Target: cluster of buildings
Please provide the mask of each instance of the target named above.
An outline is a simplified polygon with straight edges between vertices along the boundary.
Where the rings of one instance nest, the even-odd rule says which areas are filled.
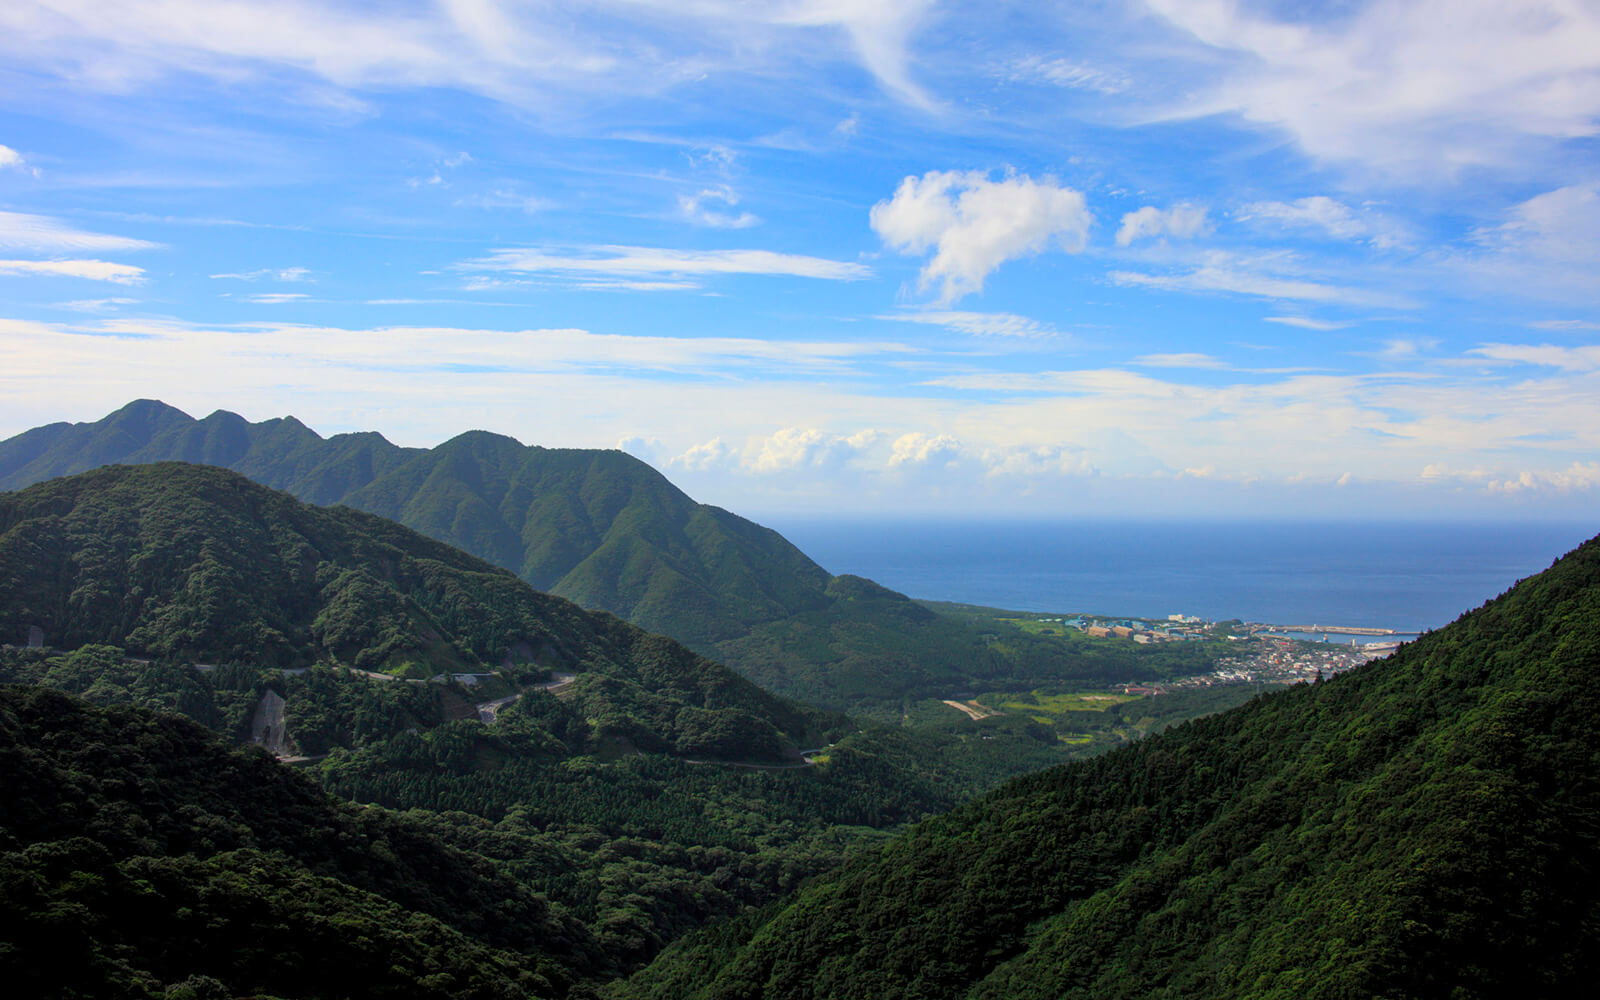
[[[1165,621],[1138,619],[1114,619],[1083,616],[1068,618],[1039,618],[1038,621],[1059,624],[1066,628],[1072,628],[1096,638],[1120,638],[1143,644],[1157,642],[1188,641],[1200,641],[1209,637],[1205,623],[1198,618],[1181,615],[1169,615]]]
[[[1322,646],[1282,639],[1259,638],[1237,655],[1218,660],[1212,673],[1163,684],[1161,689],[1169,690],[1230,684],[1315,682],[1360,665],[1370,659],[1388,653],[1357,646],[1331,645]]]

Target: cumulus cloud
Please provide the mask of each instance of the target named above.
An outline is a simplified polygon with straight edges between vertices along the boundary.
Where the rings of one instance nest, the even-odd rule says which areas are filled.
[[[1510,494],[1536,492],[1556,492],[1565,493],[1592,490],[1600,486],[1600,462],[1574,462],[1571,466],[1554,472],[1523,471],[1515,475],[1502,478],[1489,478],[1485,485],[1490,492]]]
[[[1059,332],[1053,326],[1028,317],[1007,313],[986,313],[962,311],[930,310],[880,315],[879,319],[939,326],[964,334],[988,337],[1044,338],[1057,336]]]
[[[878,439],[876,431],[866,430],[847,436],[829,433],[815,428],[791,428],[781,429],[757,443],[744,465],[757,473],[775,473],[803,469],[821,470],[838,468],[859,454]]]
[[[668,465],[697,471],[704,471],[729,464],[737,455],[737,451],[724,443],[720,436],[709,441],[692,446],[682,453],[668,460]]]
[[[0,211],[0,248],[46,253],[67,252],[101,252],[151,249],[161,245],[144,240],[79,230],[50,217],[30,214]]]
[[[947,434],[929,435],[918,431],[900,436],[895,440],[887,463],[890,467],[911,465],[922,466],[949,464],[961,456],[962,448],[960,442],[954,437]]]
[[[0,275],[71,277],[130,285],[141,284],[144,279],[144,269],[134,266],[98,260],[55,260],[45,261],[23,260],[0,260]]]
[[[712,204],[721,204],[730,209],[736,208],[740,200],[738,194],[726,185],[714,188],[704,189],[693,195],[681,195],[678,200],[680,215],[694,224],[712,228],[741,229],[760,224],[760,218],[749,212],[734,213],[710,208]]]
[[[987,276],[1008,260],[1040,253],[1054,245],[1071,254],[1083,250],[1093,219],[1082,193],[1045,176],[1037,181],[1027,176],[1010,174],[995,182],[984,172],[931,171],[921,177],[907,176],[890,199],[874,204],[869,216],[870,224],[886,245],[902,253],[921,256],[933,250],[933,257],[921,271],[919,289],[938,284],[940,304],[947,305],[966,295],[981,290]]]
[[[591,279],[597,276],[635,281],[664,278],[680,280],[660,287],[695,287],[694,283],[681,280],[704,276],[737,274],[786,276],[828,280],[857,280],[872,276],[872,269],[858,263],[762,250],[685,250],[628,246],[595,246],[576,252],[556,252],[539,249],[503,249],[494,251],[489,257],[467,261],[454,266],[456,270],[510,272]]]
[[[1117,246],[1127,246],[1139,238],[1170,236],[1182,239],[1189,239],[1209,231],[1206,208],[1188,203],[1180,203],[1164,211],[1153,206],[1145,206],[1123,216],[1115,240]]]
[[[31,173],[36,177],[40,174],[36,168],[30,168],[23,157],[16,150],[4,145],[0,145],[0,169],[14,169]]]

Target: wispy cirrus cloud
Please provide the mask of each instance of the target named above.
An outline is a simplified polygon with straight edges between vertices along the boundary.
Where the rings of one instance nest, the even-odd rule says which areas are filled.
[[[70,253],[144,250],[158,248],[160,244],[140,239],[80,230],[51,217],[32,214],[0,211],[0,248],[43,253]]]
[[[877,319],[937,326],[968,335],[988,337],[1047,338],[1059,336],[1060,332],[1053,326],[1028,317],[1010,313],[990,313],[963,311],[929,310],[925,311],[911,311],[879,315]]]
[[[766,275],[838,281],[860,280],[872,276],[872,269],[859,263],[753,249],[721,250],[687,250],[630,246],[599,246],[564,252],[539,249],[499,249],[486,257],[465,261],[453,267],[459,271],[521,274],[590,281],[595,279],[628,282],[624,287],[652,290],[698,287],[697,279],[722,275]],[[654,279],[673,279],[661,283]]]
[[[264,268],[246,272],[220,273],[208,275],[213,279],[229,279],[250,282],[262,280],[273,280],[290,283],[309,281],[311,277],[310,269],[300,266],[292,266],[283,268]]]
[[[1371,211],[1358,212],[1330,197],[1320,195],[1300,198],[1290,202],[1275,201],[1255,202],[1244,206],[1234,214],[1237,220],[1274,223],[1278,228],[1314,231],[1337,240],[1366,242],[1377,248],[1386,249],[1408,242],[1410,238],[1398,224]]]
[[[1287,254],[1240,255],[1225,251],[1207,251],[1200,266],[1185,272],[1158,274],[1118,270],[1110,273],[1109,278],[1118,285],[1157,288],[1172,291],[1229,293],[1280,301],[1297,301],[1359,305],[1393,309],[1414,309],[1418,303],[1406,296],[1314,280],[1295,272],[1296,260]]]
[[[1329,332],[1349,327],[1352,323],[1322,320],[1301,316],[1265,316],[1262,321],[1321,332]]]
[[[1448,176],[1475,165],[1511,169],[1554,141],[1595,134],[1600,114],[1600,12],[1591,5],[1447,0],[1375,0],[1330,16],[1314,8],[1263,8],[1238,0],[1148,0],[1151,9],[1224,59],[1210,80],[1193,87],[1171,113],[1189,116],[1232,112],[1253,123],[1283,129],[1313,158],[1418,180]]]
[[[32,277],[55,277],[78,278],[127,285],[141,284],[144,280],[144,269],[135,266],[92,259],[69,259],[65,260],[0,260],[0,275]]]

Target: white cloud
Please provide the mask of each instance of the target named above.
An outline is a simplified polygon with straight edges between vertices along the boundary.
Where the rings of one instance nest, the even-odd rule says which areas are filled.
[[[758,473],[768,474],[803,469],[820,470],[837,468],[848,462],[873,443],[877,437],[876,432],[866,431],[848,436],[830,433],[814,428],[791,428],[782,429],[759,441],[745,461],[745,466]]]
[[[1180,203],[1165,211],[1151,206],[1144,206],[1134,212],[1124,214],[1114,242],[1119,246],[1127,246],[1137,239],[1148,237],[1170,236],[1183,239],[1191,238],[1209,231],[1206,208],[1188,203]]]
[[[36,66],[75,80],[78,85],[123,91],[163,77],[190,74],[238,83],[297,74],[344,88],[453,87],[526,106],[548,106],[558,94],[582,91],[643,95],[719,73],[769,74],[781,55],[847,59],[865,66],[887,91],[921,108],[935,104],[912,79],[907,49],[932,0],[882,0],[868,4],[821,0],[599,0],[579,5],[499,5],[473,0],[416,6],[338,5],[291,0],[235,0],[223,6],[201,0],[175,0],[134,8],[75,0],[56,0],[46,12],[29,3],[0,4],[0,49],[17,65]]]
[[[300,265],[284,268],[265,268],[247,272],[210,274],[211,279],[230,279],[252,282],[265,279],[291,283],[311,280],[309,269]]]
[[[1568,186],[1539,195],[1515,206],[1508,221],[1497,227],[1479,229],[1474,234],[1475,241],[1494,252],[1565,264],[1592,262],[1600,255],[1600,185],[1589,183]]]
[[[1351,325],[1350,323],[1319,320],[1298,316],[1269,316],[1263,318],[1263,321],[1322,332],[1327,332],[1345,328]]]
[[[1306,12],[1299,21],[1282,20],[1243,0],[1149,0],[1150,7],[1226,60],[1216,82],[1196,88],[1177,113],[1198,116],[1233,111],[1250,121],[1286,130],[1313,158],[1361,165],[1420,179],[1478,165],[1517,168],[1537,157],[1540,144],[1596,134],[1600,104],[1600,9],[1589,3],[1481,0],[1379,0],[1311,22],[1315,8],[1270,8]]]
[[[679,455],[668,460],[667,465],[697,471],[703,471],[729,464],[737,457],[737,451],[724,443],[720,436],[709,441],[691,447]]]
[[[106,313],[115,312],[118,307],[137,303],[137,299],[125,297],[110,297],[98,299],[78,300],[60,303],[61,308],[88,313]]]
[[[63,252],[97,252],[152,249],[161,245],[144,240],[77,230],[53,218],[29,214],[0,211],[0,248],[46,253]]]
[[[257,304],[282,304],[295,302],[309,298],[305,293],[259,293],[246,296],[245,301]]]
[[[479,208],[493,210],[507,208],[518,210],[531,215],[547,210],[552,207],[552,203],[544,199],[523,194],[510,187],[500,187],[485,193],[465,196],[455,201],[458,206]]]
[[[5,145],[0,145],[0,170],[7,169],[13,169],[30,173],[35,177],[39,177],[39,170],[29,167],[22,155],[15,150]]]
[[[1352,489],[1403,491],[1433,509],[1469,494],[1477,514],[1501,511],[1486,483],[1580,481],[1572,466],[1591,466],[1600,446],[1600,358],[1550,355],[1539,368],[1500,366],[1482,354],[1473,368],[1218,378],[1174,369],[1114,369],[937,376],[927,391],[860,378],[889,357],[908,357],[903,345],[795,344],[718,338],[624,337],[561,329],[336,328],[277,323],[206,326],[136,319],[102,319],[66,324],[0,319],[0,433],[17,433],[42,419],[93,419],[119,400],[151,395],[195,413],[225,407],[258,419],[291,413],[324,432],[378,428],[401,444],[433,445],[470,425],[553,446],[606,447],[644,433],[651,456],[681,456],[668,473],[697,498],[738,510],[983,510],[1033,513],[1234,510],[1247,498],[1235,489],[1208,493],[1182,471],[1212,469],[1216,483],[1320,484],[1279,500],[1320,514],[1339,511],[1325,489],[1344,470],[1360,471]],[[1529,488],[1521,501],[1581,513],[1588,494],[1546,501]],[[1428,468],[1482,470],[1476,479],[1418,475]],[[951,354],[943,371],[966,370],[967,355]],[[773,413],[785,414],[786,429],[773,432]]]
[[[1318,230],[1333,238],[1348,241],[1364,241],[1377,248],[1389,248],[1406,242],[1406,238],[1399,226],[1371,212],[1357,213],[1343,203],[1321,195],[1301,198],[1291,202],[1271,201],[1251,203],[1240,209],[1236,216],[1240,221],[1265,220],[1277,223],[1284,228],[1297,228]]]
[[[0,260],[0,275],[72,277],[129,285],[140,284],[144,279],[144,269],[134,266],[91,259],[87,260],[58,260],[44,261],[22,260]]]
[[[554,275],[568,278],[591,279],[601,275],[632,281],[656,276],[682,279],[702,276],[737,274],[787,276],[829,280],[857,280],[871,276],[871,269],[862,264],[760,250],[684,250],[627,246],[596,246],[581,251],[584,255],[551,252],[535,249],[500,249],[485,258],[470,260],[454,266],[456,270],[509,272]],[[674,283],[655,287],[690,287],[694,285]]]
[[[878,319],[940,326],[965,334],[979,336],[999,336],[1025,338],[1041,338],[1058,336],[1059,332],[1052,326],[1031,318],[1009,313],[985,313],[961,311],[920,311],[880,315]]]
[[[1542,492],[1567,493],[1592,490],[1600,486],[1600,462],[1574,462],[1570,467],[1555,471],[1524,471],[1512,477],[1498,478],[1488,478],[1485,484],[1488,491],[1508,494]]]
[[[1527,324],[1533,328],[1559,332],[1564,331],[1574,332],[1583,331],[1600,331],[1600,322],[1571,319],[1537,321]]]
[[[1596,290],[1600,283],[1600,185],[1592,181],[1551,190],[1511,207],[1503,224],[1480,227],[1471,234],[1472,247],[1445,254],[1442,259],[1446,268],[1466,278],[1468,288],[1497,294],[1577,303],[1592,307],[1598,300]]]
[[[1549,367],[1568,372],[1589,372],[1600,370],[1600,345],[1579,346],[1488,344],[1469,350],[1470,354],[1497,361]]]
[[[985,278],[1007,260],[1043,252],[1053,244],[1071,254],[1083,250],[1093,220],[1082,193],[1046,177],[1036,181],[1025,175],[1009,175],[999,181],[990,181],[986,172],[931,171],[920,177],[906,177],[891,199],[874,204],[869,217],[872,228],[888,246],[902,253],[922,255],[933,249],[933,258],[922,270],[918,287],[940,286],[939,302],[946,305],[983,287]]]
[[[1407,360],[1417,358],[1436,350],[1441,342],[1438,338],[1420,337],[1400,338],[1386,340],[1378,356],[1390,360]]]
[[[901,436],[894,441],[888,461],[888,466],[925,466],[948,465],[958,459],[962,452],[961,442],[947,434],[931,435],[919,432],[912,432]]]
[[[759,224],[760,218],[749,212],[732,213],[709,208],[707,203],[720,203],[730,208],[736,208],[740,200],[736,192],[724,185],[716,188],[704,189],[693,195],[681,195],[678,200],[680,212],[685,219],[697,225],[714,228],[733,229],[743,229]]]
[[[1177,291],[1222,292],[1279,300],[1343,303],[1395,309],[1415,308],[1416,303],[1402,296],[1308,280],[1294,273],[1295,261],[1288,255],[1263,255],[1244,257],[1224,251],[1209,251],[1204,256],[1204,264],[1191,272],[1160,275],[1123,271],[1110,272],[1109,279],[1120,285],[1158,288]]]
[[[1228,368],[1226,363],[1210,355],[1199,353],[1162,353],[1144,355],[1134,359],[1134,365],[1146,367],[1171,368],[1217,369]]]
[[[1045,83],[1066,88],[1088,90],[1104,95],[1118,94],[1130,86],[1130,79],[1124,74],[1090,66],[1064,58],[1046,59],[1036,54],[1013,62],[1006,75],[1014,82],[1028,82]]]

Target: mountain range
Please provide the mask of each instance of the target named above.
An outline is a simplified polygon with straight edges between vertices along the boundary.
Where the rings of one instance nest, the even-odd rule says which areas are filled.
[[[290,416],[254,423],[224,410],[198,420],[161,402],[140,399],[95,422],[44,424],[0,443],[0,488],[9,490],[107,465],[178,461],[223,467],[314,504],[348,506],[392,520],[511,571],[536,587],[669,636],[749,677],[768,690],[828,708],[898,719],[907,700],[941,698],[1001,681],[1020,686],[1063,679],[1100,682],[1148,680],[1195,666],[1162,661],[1163,651],[1131,650],[1108,666],[1014,629],[998,642],[995,624],[941,613],[859,576],[832,576],[777,533],[717,507],[696,503],[650,466],[620,451],[543,448],[482,431],[467,432],[431,449],[403,448],[370,431],[323,438]]]

